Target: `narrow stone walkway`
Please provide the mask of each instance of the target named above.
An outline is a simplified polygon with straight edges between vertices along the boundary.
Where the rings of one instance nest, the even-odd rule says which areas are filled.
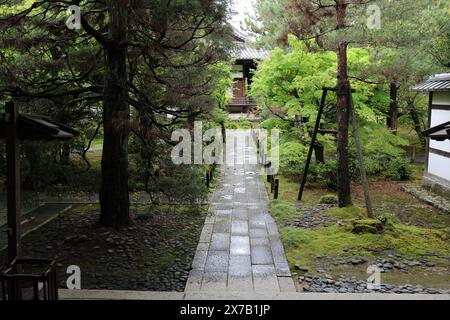
[[[188,280],[186,285],[185,292],[274,292],[295,292],[295,288],[275,222],[268,211],[269,199],[256,160],[256,147],[249,132],[242,131],[238,132],[227,132],[227,144],[235,147],[226,150],[226,164],[222,165],[221,172],[217,187],[212,196],[208,215],[203,228]]]

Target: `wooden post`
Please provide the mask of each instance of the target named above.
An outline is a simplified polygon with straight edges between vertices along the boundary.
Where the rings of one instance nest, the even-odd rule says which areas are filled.
[[[208,170],[206,173],[206,185],[208,189],[210,186],[210,175]]]
[[[20,169],[19,146],[17,127],[18,112],[13,102],[7,102],[5,110],[6,144],[7,172],[7,213],[8,227],[7,231],[8,245],[8,260],[10,264],[21,254],[20,247],[20,215],[21,211],[20,206]]]
[[[366,203],[367,213],[369,218],[373,218],[373,211],[370,197],[369,192],[369,186],[365,168],[362,147],[360,139],[359,130],[352,95],[353,94],[349,91],[348,105],[352,120],[352,126],[355,143],[360,170],[361,179],[364,191],[365,203]]]
[[[308,153],[307,160],[305,166],[299,193],[298,198],[299,202],[302,198],[302,197],[305,185],[311,159],[313,150],[314,149],[317,133],[319,129],[321,117],[322,115],[325,103],[328,90],[328,88],[323,88],[323,91],[321,100],[317,116],[314,131],[311,140],[310,147]]]
[[[278,199],[279,187],[279,179],[275,179],[274,192],[274,199]]]
[[[415,163],[416,151],[416,147],[414,146],[412,146],[411,153],[411,163]]]
[[[275,180],[273,176],[271,176],[270,186],[270,190],[272,194],[274,191],[275,184]]]

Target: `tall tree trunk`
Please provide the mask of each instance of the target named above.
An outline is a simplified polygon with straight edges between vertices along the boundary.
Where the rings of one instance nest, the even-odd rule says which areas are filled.
[[[349,122],[348,103],[349,84],[347,76],[347,43],[342,42],[339,44],[338,55],[338,70],[337,93],[337,120],[338,124],[337,145],[337,171],[337,179],[338,199],[339,207],[344,207],[349,205],[352,203],[351,199],[349,165],[348,144],[348,126]]]
[[[125,43],[127,35],[128,19],[128,0],[108,0],[109,22],[109,35],[110,45],[106,46],[106,59],[107,59],[104,91],[103,96],[103,113],[104,139],[102,161],[102,175],[100,195],[101,214],[100,219],[100,224],[114,227],[127,226],[130,222],[128,184],[128,150],[129,122],[129,112],[127,82],[127,49]]]
[[[390,97],[389,114],[387,118],[387,125],[391,131],[395,134],[397,133],[398,123],[398,89],[397,82],[394,80],[390,82]]]
[[[347,51],[348,43],[343,41],[338,44],[338,68],[337,91],[337,120],[338,124],[337,145],[337,171],[338,169],[337,178],[338,200],[339,207],[344,207],[351,204],[349,164],[348,147],[348,125],[349,121],[348,102],[349,86],[347,60]],[[347,7],[346,0],[337,0],[336,5],[336,27],[338,30],[345,27],[346,7]]]

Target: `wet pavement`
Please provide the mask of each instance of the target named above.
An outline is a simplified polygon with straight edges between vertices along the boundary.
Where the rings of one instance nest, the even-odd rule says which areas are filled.
[[[259,167],[256,163],[256,147],[251,137],[250,131],[227,132],[227,143],[235,146],[226,150],[226,163],[222,165],[220,178],[216,189],[212,196],[208,215],[203,228],[188,280],[184,292],[292,292],[296,291],[291,275],[275,222],[269,212],[269,199],[261,176]]]

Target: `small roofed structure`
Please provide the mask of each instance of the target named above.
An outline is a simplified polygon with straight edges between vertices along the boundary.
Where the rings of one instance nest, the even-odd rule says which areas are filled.
[[[450,101],[450,73],[432,75],[428,80],[412,88],[413,91],[422,92],[429,92],[429,98],[428,121],[427,129],[423,133],[427,139],[425,173],[422,180],[422,185],[446,197],[450,197]]]
[[[256,106],[256,102],[248,97],[248,90],[252,82],[253,74],[257,66],[257,62],[265,58],[269,55],[269,51],[264,49],[257,49],[249,45],[249,41],[247,37],[236,29],[234,29],[233,38],[234,36],[234,43],[232,48],[230,51],[230,56],[234,59],[234,63],[232,66],[232,77],[234,81],[233,86],[233,95],[228,107],[228,112],[233,113],[246,113],[250,111],[250,109]]]
[[[58,140],[59,141],[69,140],[79,135],[79,133],[71,128],[54,121],[50,118],[42,115],[20,114],[17,118],[17,134],[19,140],[42,141]],[[0,118],[0,139],[6,139],[5,116],[4,114],[1,120]]]
[[[21,241],[20,222],[20,190],[20,141],[26,140],[37,141],[52,141],[50,140],[63,141],[79,136],[79,132],[64,125],[56,122],[45,116],[35,115],[19,114],[18,109],[12,101],[6,103],[5,108],[5,112],[0,119],[0,138],[6,140],[7,184],[7,210],[8,238],[8,259],[9,263],[13,263],[21,254],[20,239]]]

